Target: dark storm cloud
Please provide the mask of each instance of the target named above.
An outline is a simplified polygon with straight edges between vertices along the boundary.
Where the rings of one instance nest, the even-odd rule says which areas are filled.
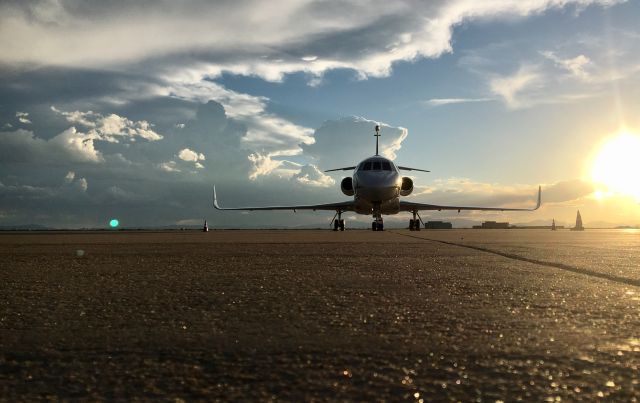
[[[211,204],[211,187],[216,182],[227,204],[246,204],[248,199],[258,204],[291,202],[306,203],[340,199],[337,189],[320,193],[315,190],[327,185],[332,180],[314,167],[283,163],[278,175],[250,180],[249,174],[253,168],[250,158],[251,152],[243,140],[249,130],[240,122],[227,116],[223,106],[213,101],[204,104],[192,104],[191,118],[180,120],[181,124],[161,130],[149,123],[158,136],[146,134],[144,139],[136,131],[140,124],[126,117],[57,109],[56,114],[63,115],[70,126],[49,140],[40,138],[32,131],[20,130],[0,133],[0,214],[5,224],[30,223],[37,217],[37,223],[65,227],[100,225],[109,215],[116,216],[129,225],[161,225],[213,215]],[[268,214],[259,218],[234,213],[220,216],[220,223],[231,225],[256,222],[266,226],[273,216]],[[288,222],[293,223],[294,217],[287,217]],[[294,184],[307,185],[307,190]],[[291,195],[293,187],[300,191]],[[123,132],[115,134],[114,127]]]

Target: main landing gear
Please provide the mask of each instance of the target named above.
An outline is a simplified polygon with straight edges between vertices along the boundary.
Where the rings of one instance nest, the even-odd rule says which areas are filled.
[[[412,231],[420,231],[421,229],[421,221],[422,221],[417,211],[413,211],[412,214],[413,214],[413,218],[409,220],[409,229]]]
[[[339,231],[337,230],[344,231],[345,229],[345,220],[341,218],[342,211],[338,210],[335,215],[333,221],[333,231]]]

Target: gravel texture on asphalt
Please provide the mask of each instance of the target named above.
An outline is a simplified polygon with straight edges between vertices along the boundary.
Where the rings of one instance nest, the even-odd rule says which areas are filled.
[[[638,244],[638,233],[610,239],[606,232],[564,233],[554,243],[552,231],[395,231],[279,231],[144,232],[0,233],[0,400],[71,399],[300,400],[451,400],[474,401],[636,399],[640,394],[640,289],[633,283],[638,277],[640,258],[624,248]],[[604,261],[592,249],[605,245]],[[590,271],[618,276],[607,280]],[[592,255],[590,263],[580,253]],[[594,245],[589,251],[579,245]]]

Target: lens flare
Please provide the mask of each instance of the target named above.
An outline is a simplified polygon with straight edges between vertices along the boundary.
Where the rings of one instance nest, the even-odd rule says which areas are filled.
[[[591,174],[592,180],[597,186],[602,187],[601,194],[605,194],[604,190],[617,194],[631,196],[640,200],[640,135],[628,133],[624,132],[608,140],[601,148],[595,158],[592,165]]]
[[[118,220],[114,218],[115,219],[111,219],[109,225],[111,226],[109,227],[115,228],[119,226],[119,220]]]

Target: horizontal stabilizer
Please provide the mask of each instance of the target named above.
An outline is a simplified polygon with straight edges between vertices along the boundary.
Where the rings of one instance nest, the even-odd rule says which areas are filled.
[[[420,169],[408,167],[400,166],[398,166],[398,169],[402,170],[411,171],[432,172],[431,171],[427,170]]]
[[[325,170],[324,172],[342,171],[354,170],[357,167],[355,166],[352,166],[348,167],[340,168]]]

